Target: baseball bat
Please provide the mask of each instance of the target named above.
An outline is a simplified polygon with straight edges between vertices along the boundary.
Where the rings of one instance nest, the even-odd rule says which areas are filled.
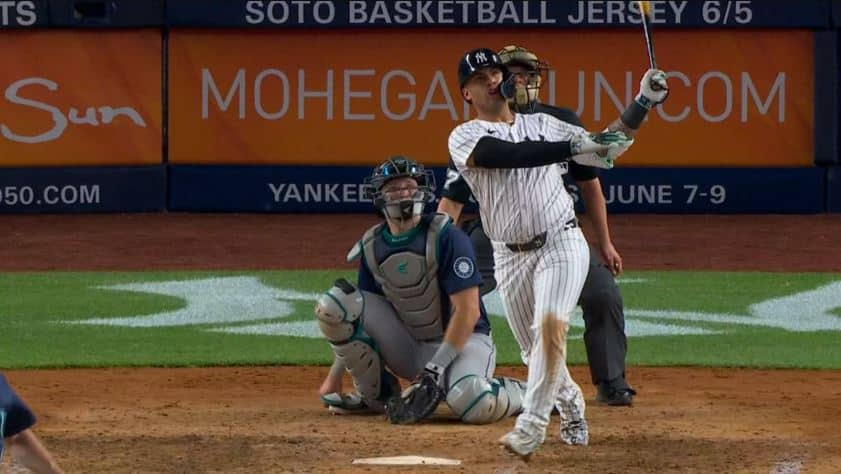
[[[650,1],[638,1],[641,15],[645,38],[650,67],[652,69],[657,69],[656,59],[654,52],[653,35],[651,25],[651,17],[650,19],[651,10]]]

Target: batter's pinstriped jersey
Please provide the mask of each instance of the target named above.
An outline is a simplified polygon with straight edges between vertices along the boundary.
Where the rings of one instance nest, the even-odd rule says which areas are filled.
[[[524,242],[545,231],[556,228],[574,217],[574,203],[565,188],[563,178],[567,164],[563,163],[533,168],[506,169],[470,168],[465,164],[480,138],[487,136],[515,143],[527,141],[563,141],[588,133],[585,129],[559,120],[545,113],[514,114],[514,123],[491,122],[475,119],[457,126],[450,134],[448,144],[450,156],[457,169],[468,183],[478,203],[485,230],[490,239],[499,242]]]
[[[487,136],[515,143],[527,141],[563,141],[588,132],[582,128],[559,120],[545,113],[515,114],[513,124],[474,119],[455,128],[449,138],[449,150],[452,161],[471,189],[477,201],[487,235],[493,240],[496,279],[509,324],[528,362],[529,372],[522,413],[518,416],[516,428],[541,438],[545,434],[553,404],[557,407],[564,421],[583,420],[585,405],[580,387],[574,382],[566,368],[566,341],[562,327],[566,325],[578,299],[587,274],[589,255],[587,244],[580,228],[562,229],[563,224],[574,217],[573,202],[562,181],[566,163],[533,168],[507,169],[469,168],[466,162],[480,139]],[[548,230],[544,245],[534,250],[514,251],[502,243],[523,243]]]

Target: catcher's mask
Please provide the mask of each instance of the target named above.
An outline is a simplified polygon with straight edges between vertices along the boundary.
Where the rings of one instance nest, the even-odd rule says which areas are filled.
[[[458,70],[459,87],[463,88],[472,75],[481,69],[494,68],[501,70],[503,74],[503,79],[500,85],[500,92],[503,97],[509,98],[509,94],[513,94],[514,90],[508,69],[498,54],[487,48],[478,48],[470,51],[463,55],[459,63]]]
[[[422,214],[425,204],[434,200],[435,192],[435,180],[432,171],[424,168],[424,166],[409,158],[402,156],[395,156],[388,159],[375,168],[371,176],[365,179],[363,187],[365,196],[373,201],[375,208],[383,214],[388,219],[400,220],[409,219]],[[386,185],[399,178],[412,178],[418,187],[406,196],[406,190],[398,189],[389,191]]]
[[[514,65],[523,66],[526,70],[524,80],[525,84],[516,83],[516,75],[509,73],[510,94],[505,94],[515,111],[528,113],[533,112],[543,80],[543,75],[548,69],[548,64],[542,61],[532,52],[524,47],[513,45],[507,45],[499,51],[498,55],[506,67]]]

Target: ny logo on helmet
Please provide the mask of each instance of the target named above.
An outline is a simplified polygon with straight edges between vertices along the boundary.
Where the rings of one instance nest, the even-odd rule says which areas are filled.
[[[483,51],[479,51],[475,56],[476,61],[480,63],[480,64],[483,63],[487,62],[487,58],[484,52]]]

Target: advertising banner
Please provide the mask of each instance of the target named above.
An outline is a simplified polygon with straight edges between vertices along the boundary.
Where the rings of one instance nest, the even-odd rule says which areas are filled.
[[[815,213],[824,211],[825,187],[825,168],[805,168],[617,168],[602,174],[601,179],[609,213]],[[362,179],[371,174],[372,167],[266,166],[184,166],[171,166],[169,209],[175,211],[321,213],[374,212],[372,203],[364,197]],[[445,167],[433,168],[439,188],[443,183]],[[568,186],[580,208],[581,200],[574,186]],[[476,208],[468,206],[468,211]]]
[[[392,154],[406,154],[429,165],[447,164],[447,138],[452,128],[472,117],[457,84],[457,64],[464,52],[477,47],[499,48],[511,42],[531,48],[551,66],[540,95],[544,102],[565,106],[577,112],[588,130],[600,131],[616,119],[638,92],[640,78],[649,65],[641,31],[525,31],[379,30],[350,33],[346,31],[272,31],[174,30],[169,39],[169,162],[180,164],[272,164],[371,165]],[[657,55],[660,67],[668,72],[671,92],[667,102],[650,113],[631,150],[620,159],[620,166],[700,167],[764,167],[811,166],[814,161],[814,136],[813,33],[806,31],[667,31],[657,31]]]
[[[832,27],[837,28],[841,27],[841,0],[831,0]]]
[[[827,169],[828,175],[827,181],[828,207],[828,212],[841,213],[841,166],[834,166]]]
[[[155,166],[115,167],[22,168],[0,168],[0,214],[12,213],[123,212],[155,212],[164,210],[166,203],[166,168],[162,165]]]
[[[638,2],[625,0],[322,0],[180,0],[167,0],[167,19],[170,26],[294,28],[299,27],[340,28],[391,27],[396,28],[442,26],[479,27],[510,26],[556,28],[609,27],[627,27],[641,24]],[[831,21],[830,0],[655,0],[650,2],[652,23],[658,27],[733,28],[785,27],[790,28],[827,28]]]
[[[48,11],[49,0],[7,0],[5,1],[0,1],[0,30],[12,28],[34,28],[43,27],[49,24]]]
[[[77,28],[89,27],[100,28],[116,28],[158,26],[163,25],[164,5],[164,0],[50,0],[50,18],[52,26],[71,26]]]
[[[0,103],[0,167],[162,164],[162,111],[161,32],[155,30],[93,31],[48,30],[3,32],[3,66],[0,70],[0,89],[4,92]]]
[[[818,213],[824,211],[825,187],[825,169],[816,167],[804,168],[719,168],[682,169],[670,168],[640,168],[616,169],[602,175],[602,185],[609,211],[613,213],[707,213],[711,214],[728,213]]]

